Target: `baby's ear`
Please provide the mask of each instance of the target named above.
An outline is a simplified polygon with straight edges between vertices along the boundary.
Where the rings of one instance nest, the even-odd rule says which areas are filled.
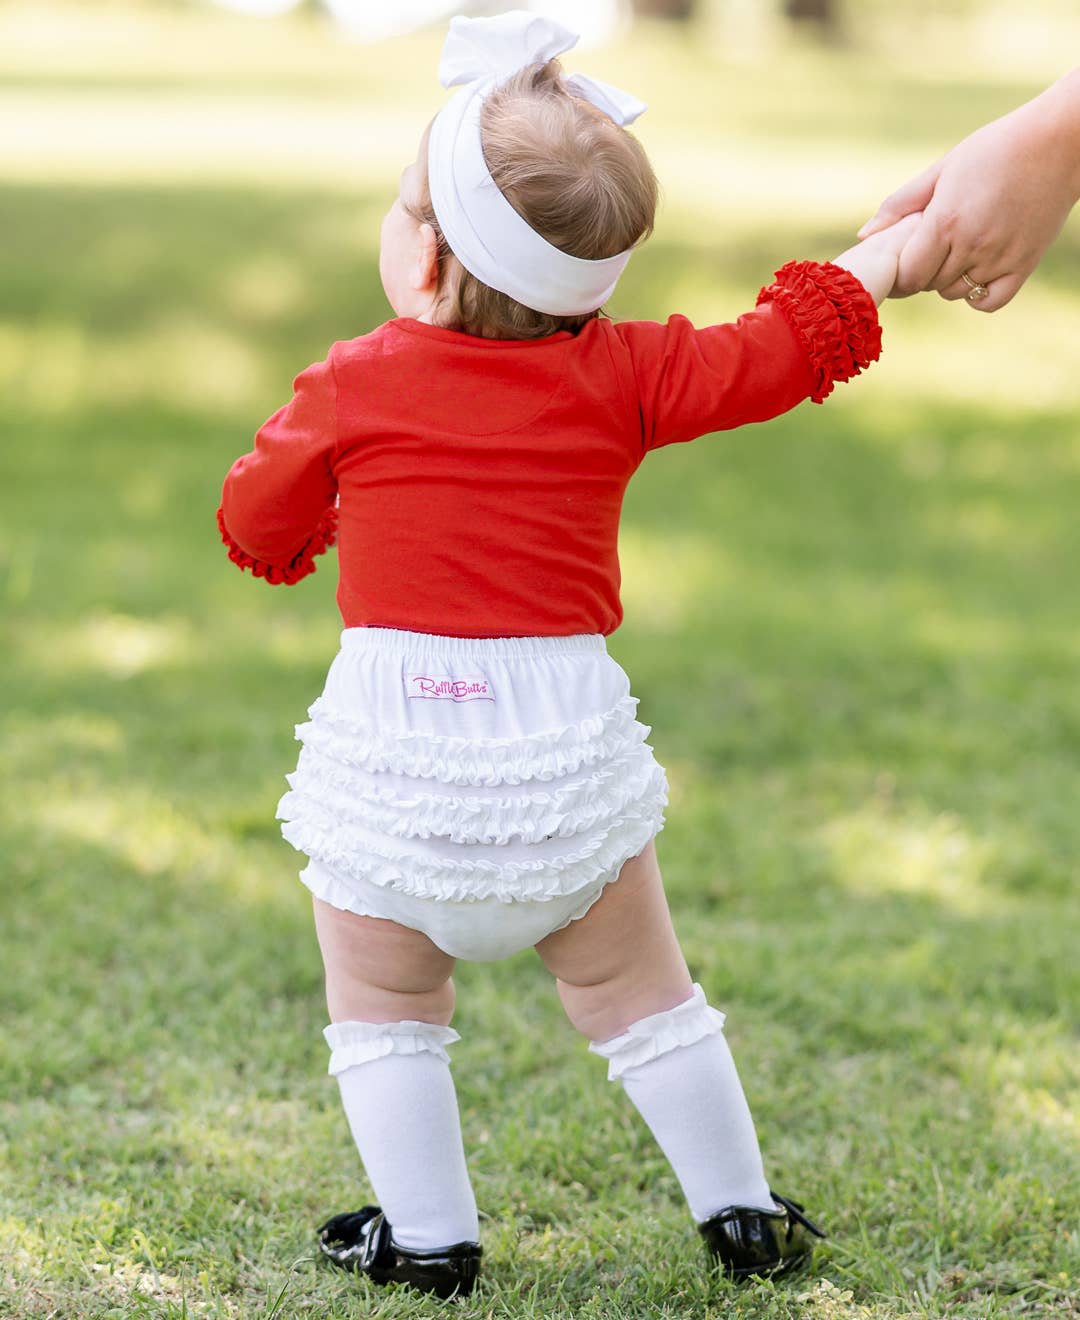
[[[438,285],[439,274],[438,259],[438,241],[436,232],[431,224],[422,223],[417,232],[417,244],[412,284],[413,289],[419,292],[436,292]]]

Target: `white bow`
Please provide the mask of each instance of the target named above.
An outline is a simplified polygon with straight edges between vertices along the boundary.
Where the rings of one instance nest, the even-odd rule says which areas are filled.
[[[522,11],[511,11],[491,18],[470,19],[461,15],[452,19],[439,66],[439,80],[446,88],[492,79],[501,81],[533,63],[544,64],[576,46],[580,36],[552,19]],[[575,74],[565,79],[579,94],[594,104],[621,126],[631,123],[647,109],[646,104],[628,92],[585,75]]]
[[[487,18],[471,19],[460,15],[451,19],[439,66],[439,80],[445,88],[488,78],[509,76],[532,63],[544,63],[572,48],[578,41],[578,35],[547,18],[519,10]]]
[[[533,309],[553,315],[577,315],[596,310],[609,297],[630,256],[629,251],[595,262],[574,257],[549,244],[527,224],[495,185],[484,159],[480,129],[480,109],[486,96],[509,77],[532,64],[544,64],[578,44],[579,35],[546,17],[522,11],[513,11],[488,18],[471,19],[459,16],[451,20],[438,71],[443,86],[463,88],[434,120],[429,140],[429,184],[433,207],[448,244],[463,266],[481,281]],[[566,79],[576,94],[591,102],[621,126],[631,123],[648,107],[631,93],[577,73]]]

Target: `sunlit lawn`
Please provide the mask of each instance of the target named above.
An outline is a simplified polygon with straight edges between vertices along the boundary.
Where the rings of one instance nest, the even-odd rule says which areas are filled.
[[[625,623],[611,647],[632,677],[674,792],[660,855],[693,972],[725,1012],[776,1188],[806,1202],[832,1235],[808,1278],[736,1291],[707,1277],[674,1180],[629,1106],[571,1031],[535,957],[460,967],[455,1072],[483,1222],[486,1273],[466,1316],[979,1317],[1078,1314],[1077,979],[1080,706],[1078,326],[1080,247],[1075,221],[1019,302],[993,319],[929,299],[887,306],[884,361],[822,408],[655,455],[630,489],[623,536]],[[222,474],[304,365],[386,317],[373,261],[377,220],[437,98],[434,36],[374,51],[340,45],[318,25],[253,26],[173,9],[147,25],[109,12],[98,45],[84,17],[60,45],[40,36],[40,7],[0,10],[0,112],[26,129],[0,139],[0,369],[6,413],[0,467],[3,646],[0,964],[0,1317],[434,1315],[433,1302],[371,1290],[312,1261],[312,1225],[366,1196],[325,1061],[320,969],[295,854],[277,838],[273,807],[296,752],[291,730],[317,692],[337,639],[333,562],[290,592],[240,577],[217,545],[213,519]],[[668,202],[654,242],[634,259],[612,311],[630,316],[734,317],[789,256],[833,256],[887,190],[975,124],[1032,94],[1034,83],[920,79],[857,54],[777,51],[766,69],[649,32],[587,64],[653,101],[640,132],[665,178]]]

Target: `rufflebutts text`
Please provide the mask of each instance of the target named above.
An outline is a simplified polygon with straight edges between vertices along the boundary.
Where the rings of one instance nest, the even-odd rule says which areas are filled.
[[[414,698],[457,701],[484,700],[495,701],[494,693],[488,680],[481,676],[458,677],[421,674],[409,674],[406,678],[406,689],[410,699]]]

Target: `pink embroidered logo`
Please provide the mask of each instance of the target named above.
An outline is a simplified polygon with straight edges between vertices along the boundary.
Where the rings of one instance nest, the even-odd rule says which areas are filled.
[[[456,702],[479,700],[495,701],[494,693],[488,680],[482,676],[471,676],[460,678],[449,676],[433,676],[425,674],[407,674],[405,682],[406,692],[410,699],[450,700]]]

